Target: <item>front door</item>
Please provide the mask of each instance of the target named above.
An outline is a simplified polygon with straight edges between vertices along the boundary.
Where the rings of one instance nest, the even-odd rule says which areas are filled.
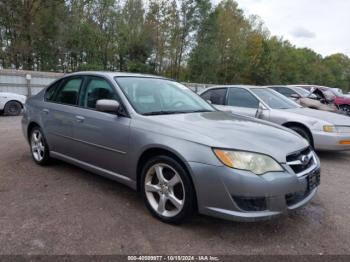
[[[227,102],[227,109],[228,109],[234,113],[235,113],[251,117],[255,117],[256,114],[259,107],[259,100],[247,90],[242,88],[238,88],[234,87],[236,88],[229,88]]]
[[[127,158],[129,139],[129,129],[131,120],[127,117],[119,116],[116,114],[100,112],[96,110],[96,104],[99,99],[114,99],[120,101],[114,86],[105,79],[101,77],[90,76],[86,79],[84,87],[80,95],[79,103],[79,107],[75,114],[74,137],[78,145],[75,151],[79,160],[94,166],[124,176],[127,172]]]

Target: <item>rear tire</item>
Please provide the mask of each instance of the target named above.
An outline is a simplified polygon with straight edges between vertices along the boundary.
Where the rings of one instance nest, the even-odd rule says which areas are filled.
[[[32,157],[36,164],[43,166],[47,165],[49,164],[51,159],[49,153],[49,148],[43,133],[40,127],[36,126],[30,131],[30,135],[29,140],[31,153]]]
[[[4,108],[4,113],[9,116],[16,116],[20,115],[20,114],[22,110],[22,106],[19,102],[15,101],[11,101],[7,102]]]
[[[151,158],[143,167],[141,175],[141,192],[146,206],[153,216],[166,223],[178,224],[187,218],[190,217],[193,212],[195,205],[195,192],[190,178],[188,173],[179,162],[168,156],[163,155]]]
[[[314,147],[313,142],[312,136],[311,136],[307,130],[304,130],[306,129],[301,127],[295,126],[291,126],[293,127],[288,127],[300,135],[308,141],[311,147]]]

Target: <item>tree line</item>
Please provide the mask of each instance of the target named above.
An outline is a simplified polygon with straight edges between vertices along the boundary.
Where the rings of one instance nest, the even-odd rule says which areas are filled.
[[[222,84],[297,84],[301,83],[325,85],[350,90],[350,59],[344,54],[335,54],[324,58],[309,48],[297,48],[291,43],[281,37],[272,36],[261,20],[255,16],[247,17],[234,0],[223,0],[214,7],[209,0],[52,0],[0,0],[0,67],[44,71],[70,72],[80,70],[104,70],[137,72],[157,74],[183,81]]]

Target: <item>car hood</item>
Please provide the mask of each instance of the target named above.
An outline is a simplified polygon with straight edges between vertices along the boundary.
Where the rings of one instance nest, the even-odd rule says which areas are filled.
[[[350,126],[350,117],[330,112],[323,111],[306,108],[297,108],[293,109],[290,109],[282,110],[292,113],[313,118],[317,120],[322,120],[334,125],[341,125]]]
[[[285,128],[265,121],[226,112],[214,111],[216,112],[185,114],[167,115],[143,117],[140,126],[144,129],[148,129],[150,131],[183,139],[213,147],[242,150],[256,152],[270,155],[280,162],[285,162],[288,154],[305,148],[309,145],[305,140],[291,130]]]

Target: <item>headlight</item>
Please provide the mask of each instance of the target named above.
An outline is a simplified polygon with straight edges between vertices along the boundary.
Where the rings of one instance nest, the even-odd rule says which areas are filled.
[[[278,163],[272,158],[266,155],[241,151],[230,151],[218,149],[214,149],[215,154],[222,163],[229,167],[236,169],[247,170],[252,172],[258,175],[261,175],[267,172],[274,172],[283,171],[283,169],[279,163]]]
[[[330,133],[350,133],[350,126],[339,126],[325,125],[323,128],[324,131]]]

